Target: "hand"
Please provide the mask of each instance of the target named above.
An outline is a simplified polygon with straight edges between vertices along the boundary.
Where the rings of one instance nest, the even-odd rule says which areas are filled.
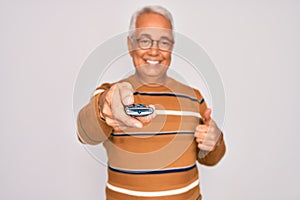
[[[218,127],[214,120],[211,119],[211,114],[212,110],[209,108],[208,107],[204,113],[203,120],[204,118],[204,124],[199,124],[196,128],[195,133],[194,135],[198,144],[198,147],[200,150],[209,151],[209,152],[214,150],[220,140],[220,137],[222,133],[220,129]]]
[[[155,113],[145,117],[134,118],[127,115],[124,110],[124,106],[129,105],[134,103],[133,89],[130,83],[126,82],[117,83],[112,86],[109,90],[102,95],[99,104],[100,112],[102,116],[105,120],[108,125],[114,128],[115,131],[123,130],[130,127],[141,128],[144,126],[142,125],[148,123],[155,117]]]

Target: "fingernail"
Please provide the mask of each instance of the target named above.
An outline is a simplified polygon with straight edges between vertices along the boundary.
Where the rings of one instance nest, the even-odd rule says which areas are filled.
[[[157,115],[158,114],[154,111],[153,115],[152,113],[152,118],[155,118]]]
[[[142,128],[144,126],[140,123],[136,123],[133,125],[137,128]]]
[[[131,96],[127,96],[125,99],[125,103],[128,105],[132,103],[132,97]]]

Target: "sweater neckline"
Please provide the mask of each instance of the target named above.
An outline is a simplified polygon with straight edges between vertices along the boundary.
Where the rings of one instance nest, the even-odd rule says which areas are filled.
[[[151,90],[155,89],[157,91],[164,90],[172,88],[176,84],[176,80],[172,79],[174,78],[168,77],[169,79],[169,81],[165,84],[154,85],[144,84],[138,81],[134,76],[135,75],[132,75],[127,78],[127,79],[132,85],[134,89],[141,88],[143,88]]]

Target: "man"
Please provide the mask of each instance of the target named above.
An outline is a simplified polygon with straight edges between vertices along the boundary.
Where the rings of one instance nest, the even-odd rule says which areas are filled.
[[[103,142],[108,156],[108,181],[106,189],[106,199],[111,200],[135,200],[139,199],[156,200],[190,200],[201,199],[196,161],[208,166],[215,165],[222,158],[225,152],[225,146],[222,133],[211,116],[211,109],[207,108],[204,100],[199,91],[183,84],[167,76],[167,71],[171,61],[171,54],[174,43],[172,15],[165,9],[158,6],[148,6],[135,13],[132,17],[128,39],[128,48],[135,67],[135,74],[114,84],[102,84],[96,91],[89,104],[80,111],[78,117],[78,130],[80,142],[91,144],[98,144]],[[147,104],[156,109],[154,113],[145,117],[131,117],[125,114],[124,107],[135,103]]]

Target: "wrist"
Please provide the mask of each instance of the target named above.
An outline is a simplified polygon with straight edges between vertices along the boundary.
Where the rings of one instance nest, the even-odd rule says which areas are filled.
[[[106,120],[104,115],[103,110],[105,102],[105,96],[103,91],[99,96],[99,104],[98,102],[99,115],[101,119],[101,120],[105,121]]]
[[[216,143],[215,146],[216,147],[220,145],[222,141],[223,135],[223,134],[221,131],[220,134]]]
[[[97,104],[96,108],[99,115],[99,118],[104,121],[105,121],[105,117],[104,117],[102,109],[103,109],[104,102],[103,93],[106,91],[102,89],[97,89],[93,94],[94,98],[96,98],[96,106]]]

